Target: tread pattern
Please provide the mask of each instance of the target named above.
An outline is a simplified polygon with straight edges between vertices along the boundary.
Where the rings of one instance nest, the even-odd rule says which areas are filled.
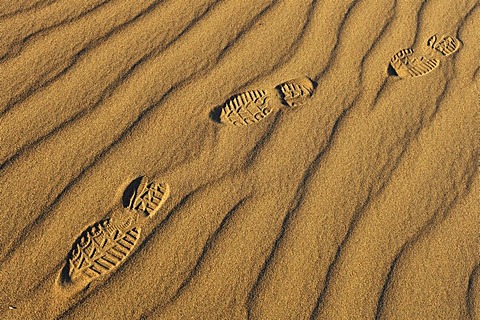
[[[454,53],[460,49],[461,45],[461,41],[458,39],[447,35],[443,35],[437,43],[437,37],[438,36],[434,35],[427,41],[427,45],[438,52],[445,56],[448,56]]]
[[[147,177],[143,177],[138,187],[132,196],[130,200],[129,208],[143,213],[147,216],[150,217],[154,216],[159,210],[168,198],[170,194],[170,189],[169,185],[165,183],[161,183],[151,180]]]
[[[315,86],[312,80],[306,77],[302,78],[299,78],[287,81],[281,84],[277,87],[282,99],[282,103],[292,108],[294,108],[305,104],[308,100],[313,95]]]
[[[252,91],[247,91],[234,96],[229,99],[222,108],[220,118],[220,122],[230,124],[236,126],[243,126],[256,123],[262,120],[271,113],[272,110],[269,105],[270,98],[265,90],[250,90]]]
[[[405,49],[398,52],[393,56],[390,63],[400,77],[416,77],[425,75],[429,73],[438,67],[440,63],[439,59],[433,58],[427,58],[419,55],[415,55],[413,49]]]
[[[122,225],[117,225],[112,223],[111,219],[105,219],[92,226],[83,233],[74,244],[69,256],[68,263],[68,273],[69,281],[73,283],[82,282],[90,282],[96,278],[109,273],[118,266],[129,256],[136,244],[140,236],[141,229],[135,226],[128,228],[132,223],[130,219]]]

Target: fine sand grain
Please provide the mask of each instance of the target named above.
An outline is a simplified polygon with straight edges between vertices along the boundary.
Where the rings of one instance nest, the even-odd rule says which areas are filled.
[[[422,319],[480,319],[480,1],[474,0],[72,0],[3,0],[0,9],[0,319],[294,319]]]

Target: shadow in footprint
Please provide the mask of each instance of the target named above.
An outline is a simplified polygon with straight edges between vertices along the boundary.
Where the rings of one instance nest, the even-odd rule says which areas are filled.
[[[389,76],[398,76],[398,74],[394,68],[393,68],[391,64],[389,64],[387,70],[388,77]]]
[[[126,188],[123,194],[122,199],[122,204],[126,209],[130,204],[130,202],[132,198],[136,195],[136,191],[138,188],[140,184],[143,177],[142,176],[133,180]]]
[[[66,286],[71,284],[71,283],[69,275],[69,265],[67,264],[65,264],[62,269],[60,273],[59,281],[61,285]],[[70,260],[72,255],[71,252],[71,251],[70,251],[67,257],[67,262],[69,258]]]
[[[217,123],[221,123],[220,117],[222,112],[223,104],[212,109],[209,115],[210,119],[215,122]]]
[[[67,288],[76,285],[70,280],[69,271],[69,265],[65,264],[60,273],[59,284],[63,287]],[[76,291],[74,288],[74,292],[77,296],[77,294],[85,293],[90,288],[91,284],[92,283],[88,283],[78,287],[77,287]]]

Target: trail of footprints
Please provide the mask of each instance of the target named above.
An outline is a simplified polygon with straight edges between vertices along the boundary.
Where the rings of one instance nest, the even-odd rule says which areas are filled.
[[[170,195],[170,186],[166,183],[162,183],[143,177],[134,180],[126,189],[123,195],[123,208],[114,212],[112,216],[96,223],[86,229],[73,245],[61,274],[60,281],[64,287],[74,286],[83,288],[96,279],[112,272],[129,257],[138,243],[141,233],[139,217],[148,218],[152,217],[158,212]],[[270,106],[271,100],[275,98],[288,107],[295,108],[304,104],[313,95],[316,84],[310,78],[305,77],[287,81],[277,86],[275,96],[271,91],[259,90],[253,90],[238,94],[229,99],[222,108],[220,118],[221,122],[236,126],[240,126],[257,123],[273,112]]]
[[[112,272],[128,258],[138,243],[141,235],[141,222],[152,217],[158,212],[170,195],[170,188],[168,184],[152,180],[147,177],[140,177],[131,182],[124,192],[122,209],[114,212],[112,216],[96,223],[85,230],[82,234],[74,243],[60,277],[63,286],[76,286],[85,287],[94,280]],[[283,82],[271,90],[251,90],[233,96],[221,106],[218,122],[239,127],[257,123],[273,113],[275,104],[281,104],[290,109],[294,109],[307,103],[314,93],[317,84],[307,76]],[[435,34],[426,41],[425,55],[416,54],[412,48],[400,50],[391,58],[390,65],[401,78],[424,76],[440,66],[440,56],[448,56],[458,51],[462,44],[458,39],[445,35],[438,38]]]
[[[272,113],[272,101],[279,100],[281,104],[285,105],[290,108],[296,108],[305,104],[313,95],[317,85],[314,81],[307,77],[301,77],[281,83],[273,90],[251,90],[232,96],[221,108],[219,122],[239,127],[257,123]],[[439,38],[435,34],[427,40],[427,51],[424,56],[417,54],[410,48],[399,51],[391,59],[390,64],[397,74],[399,76],[403,78],[423,76],[429,73],[435,69],[441,64],[438,55],[448,56],[459,50],[461,46],[460,40],[450,36],[444,35]]]
[[[439,56],[448,56],[459,50],[461,46],[460,40],[450,36],[444,35],[437,39],[437,35],[433,35],[427,40],[425,51],[425,55],[416,54],[412,48],[404,49],[396,53],[391,59],[390,64],[399,77],[403,78],[423,76],[431,72],[440,65],[440,61]]]
[[[313,95],[317,84],[308,77],[301,77],[281,83],[273,90],[251,90],[233,96],[225,102],[221,109],[219,122],[239,127],[257,123],[272,113],[272,101],[276,101],[290,108],[295,108],[305,104]],[[435,34],[427,40],[427,49],[425,55],[416,54],[411,48],[401,50],[392,57],[390,64],[397,74],[399,76],[403,78],[423,76],[431,72],[440,65],[439,55],[448,56],[459,50],[461,46],[460,40],[450,36],[444,35],[439,38]]]
[[[279,85],[273,90],[251,90],[232,96],[222,107],[219,121],[223,123],[239,127],[257,123],[272,113],[272,100],[280,103],[290,108],[295,108],[305,104],[314,92],[316,85],[312,80],[307,77],[303,77],[284,82]]]
[[[170,193],[169,185],[152,180],[146,177],[142,177],[133,181],[125,191],[123,196],[128,200],[128,205],[124,207],[116,212],[110,217],[96,223],[83,232],[73,245],[64,268],[61,281],[64,286],[75,285],[85,286],[97,278],[110,273],[128,258],[137,244],[141,233],[139,214],[145,219],[153,217],[159,210],[168,198]]]

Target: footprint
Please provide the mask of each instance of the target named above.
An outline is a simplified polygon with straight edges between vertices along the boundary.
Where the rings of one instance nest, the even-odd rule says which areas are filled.
[[[313,95],[316,85],[316,83],[307,77],[303,77],[287,81],[282,83],[275,88],[277,94],[273,94],[269,91],[263,90],[251,90],[233,96],[223,105],[212,110],[210,117],[214,120],[221,123],[228,124],[239,127],[257,123],[272,113],[273,109],[270,105],[272,100],[277,104],[283,104],[291,108],[295,108],[306,103],[309,98]]]
[[[84,231],[82,235],[76,240],[69,254],[67,263],[64,269],[62,282],[65,284],[75,285],[77,284],[86,285],[95,279],[111,272],[121,264],[131,253],[137,243],[140,236],[141,229],[135,226],[135,220],[132,216],[128,216],[124,221],[114,221],[110,218],[98,222]]]
[[[233,96],[222,106],[219,119],[221,123],[229,124],[235,126],[243,126],[256,123],[262,120],[272,112],[270,105],[271,96],[264,90],[251,90]]]
[[[128,209],[134,210],[142,213],[148,217],[153,217],[159,210],[168,198],[170,194],[170,188],[168,184],[154,181],[145,176],[140,179],[134,180],[135,188],[131,194],[129,200]]]
[[[395,71],[397,75],[403,78],[408,77],[414,77],[426,75],[432,71],[440,65],[440,61],[438,58],[440,54],[446,57],[449,56],[459,50],[463,43],[458,39],[447,35],[443,35],[439,38],[435,34],[427,40],[426,44],[428,49],[425,51],[425,55],[415,54],[413,49],[405,49],[400,51],[393,56],[391,60],[390,65]]]
[[[392,58],[390,62],[391,67],[394,69],[397,75],[403,78],[423,76],[431,72],[439,66],[440,60],[433,58],[428,58],[420,55],[416,55],[413,49],[409,48],[410,49],[404,49],[396,53]]]
[[[307,77],[303,77],[284,82],[276,87],[280,95],[283,104],[284,104],[291,108],[295,108],[305,104],[308,100],[313,95],[316,85],[312,80]]]
[[[433,35],[433,36],[429,38],[427,42],[427,46],[436,51],[440,53],[444,56],[448,56],[454,53],[459,50],[462,45],[461,41],[459,39],[446,35],[442,35],[438,40],[437,35]]]
[[[139,213],[144,214],[147,218],[155,215],[170,195],[170,188],[168,184],[159,183],[144,176],[132,181],[124,191],[122,199],[123,207],[114,211],[110,217],[98,222],[86,229],[74,243],[68,256],[67,261],[60,275],[60,283],[64,286],[73,286],[79,288],[83,288],[95,279],[110,273],[128,258],[135,247],[141,234],[140,221],[138,221]]]

